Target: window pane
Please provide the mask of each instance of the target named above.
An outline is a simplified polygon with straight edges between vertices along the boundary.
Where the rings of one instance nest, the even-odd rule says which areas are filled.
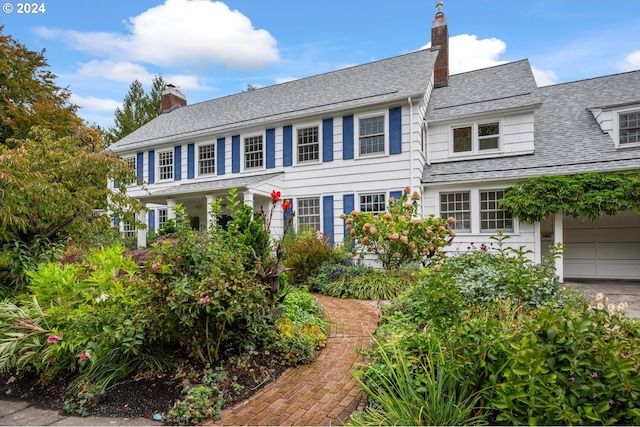
[[[461,128],[455,128],[453,131],[453,149],[454,153],[461,152],[467,152],[472,150],[472,127],[463,127]]]
[[[317,126],[314,127],[298,129],[298,162],[313,161],[317,161],[319,158],[319,131]]]
[[[385,147],[384,115],[375,117],[363,118],[359,120],[360,133],[359,146],[361,155],[375,153],[384,153]]]
[[[445,219],[452,217],[456,219],[455,224],[451,227],[456,230],[464,232],[470,232],[471,228],[470,223],[471,223],[470,200],[470,192],[455,192],[453,193],[440,193],[440,208],[441,218]]]
[[[620,134],[620,144],[627,144],[636,143],[640,142],[640,112],[633,112],[635,113],[620,114],[619,118]]]
[[[166,180],[173,179],[173,151],[162,152],[158,153],[158,164],[159,180]]]
[[[373,213],[374,214],[384,212],[386,207],[386,198],[384,193],[380,193],[378,194],[369,194],[360,196],[360,211],[363,212]]]
[[[204,145],[199,147],[199,174],[202,175],[211,174],[215,173],[215,147],[212,143],[208,145]]]
[[[511,213],[503,210],[498,207],[498,203],[504,196],[504,190],[480,191],[481,201],[480,217],[481,223],[481,232],[493,232],[500,230],[511,232],[513,231],[513,219]]]
[[[298,200],[298,210],[296,214],[298,221],[298,226],[301,231],[313,229],[320,232],[320,198],[307,198]]]
[[[245,168],[247,169],[259,167],[263,167],[263,150],[262,135],[254,137],[245,138]]]
[[[482,137],[483,136],[499,135],[499,123],[497,122],[495,123],[482,124],[478,125],[478,136]]]

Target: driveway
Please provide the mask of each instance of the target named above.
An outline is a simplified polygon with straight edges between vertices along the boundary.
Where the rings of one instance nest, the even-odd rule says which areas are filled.
[[[640,318],[640,280],[636,281],[596,280],[568,280],[564,284],[565,287],[576,287],[582,291],[593,300],[598,293],[602,293],[608,299],[607,303],[613,303],[617,307],[619,303],[627,303],[628,307],[624,310],[627,316],[635,318]]]

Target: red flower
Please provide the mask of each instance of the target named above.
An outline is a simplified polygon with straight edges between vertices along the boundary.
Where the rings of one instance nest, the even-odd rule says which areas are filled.
[[[290,199],[285,199],[282,205],[283,212],[291,208],[291,204],[289,200]]]
[[[271,195],[272,200],[274,204],[278,202],[280,200],[281,196],[281,192],[279,191],[272,190]]]

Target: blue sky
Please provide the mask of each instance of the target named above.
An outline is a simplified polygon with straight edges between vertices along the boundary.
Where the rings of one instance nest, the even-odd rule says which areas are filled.
[[[43,49],[59,85],[71,89],[72,101],[81,107],[80,114],[89,123],[107,127],[113,124],[113,112],[121,103],[131,82],[137,78],[148,88],[154,76],[161,74],[167,82],[179,86],[190,104],[243,91],[249,85],[260,87],[394,56],[424,48],[430,44],[430,26],[436,11],[436,0],[138,0],[44,0],[44,13],[18,14],[18,1],[2,0],[4,13],[0,13],[0,22],[5,31],[32,50]],[[554,84],[640,69],[640,0],[443,0],[450,36],[450,66],[452,74],[529,58],[539,85]],[[6,14],[7,2],[14,10]]]

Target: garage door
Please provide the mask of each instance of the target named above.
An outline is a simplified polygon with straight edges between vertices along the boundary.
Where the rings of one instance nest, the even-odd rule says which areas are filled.
[[[564,258],[564,278],[632,279],[640,279],[640,215],[632,211],[628,211],[615,216],[601,215],[600,219],[593,221],[563,217],[563,230],[565,247]]]

